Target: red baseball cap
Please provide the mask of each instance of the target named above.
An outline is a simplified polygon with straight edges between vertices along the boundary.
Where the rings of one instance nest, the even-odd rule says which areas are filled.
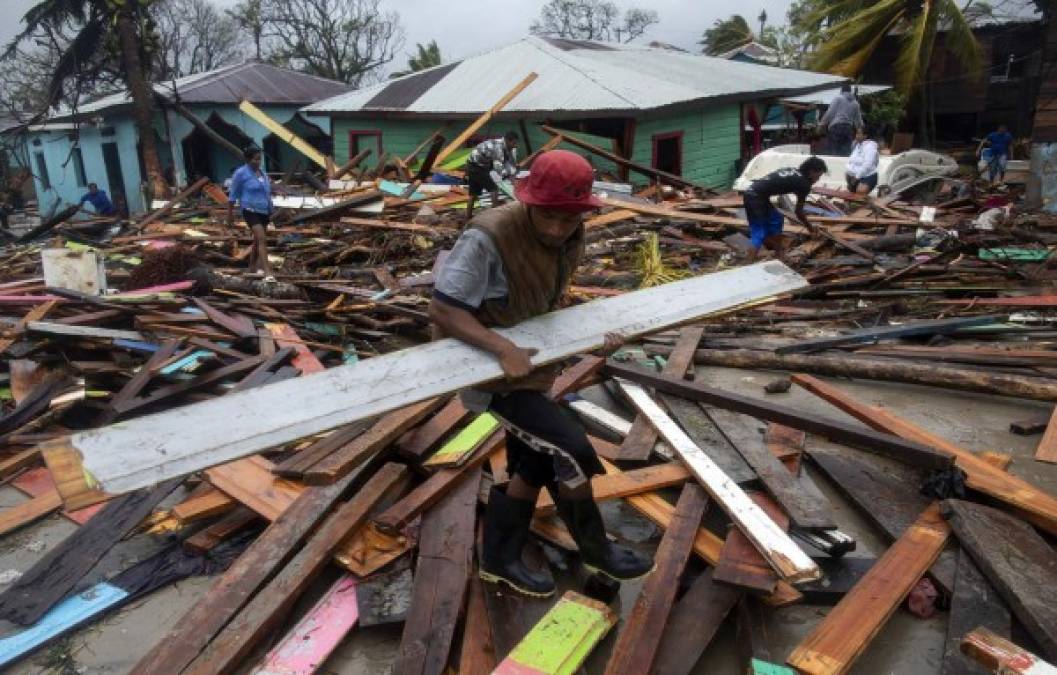
[[[578,154],[565,150],[553,150],[540,154],[532,163],[530,175],[516,184],[515,195],[519,201],[529,205],[578,213],[600,208],[604,204],[591,193],[594,177],[593,171],[589,163]]]

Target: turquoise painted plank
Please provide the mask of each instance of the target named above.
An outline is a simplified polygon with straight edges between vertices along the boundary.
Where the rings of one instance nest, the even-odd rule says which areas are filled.
[[[128,597],[128,592],[116,586],[102,582],[79,594],[66,599],[51,609],[35,624],[19,632],[0,638],[0,667],[3,667],[24,656],[53,638],[110,609]]]

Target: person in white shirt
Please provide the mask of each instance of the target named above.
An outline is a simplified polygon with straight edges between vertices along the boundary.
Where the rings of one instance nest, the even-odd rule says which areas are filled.
[[[856,135],[856,140],[847,163],[846,176],[847,187],[849,191],[863,194],[867,194],[876,188],[878,181],[879,148],[877,142],[871,139],[865,129],[859,129]]]

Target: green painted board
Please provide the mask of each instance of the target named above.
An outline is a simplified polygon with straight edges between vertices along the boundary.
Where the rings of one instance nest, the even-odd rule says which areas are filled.
[[[797,675],[796,671],[783,665],[779,665],[753,658],[750,665],[750,673],[753,675]]]
[[[616,615],[607,605],[569,590],[542,618],[495,670],[493,675],[524,675],[528,673],[547,675],[569,675],[575,673],[616,622]]]
[[[423,465],[429,467],[439,467],[456,465],[473,451],[499,427],[499,421],[489,413],[481,413],[473,421],[438,449]]]
[[[983,248],[979,250],[978,257],[982,260],[1034,261],[1045,261],[1049,256],[1051,251],[1047,250],[1016,248]]]

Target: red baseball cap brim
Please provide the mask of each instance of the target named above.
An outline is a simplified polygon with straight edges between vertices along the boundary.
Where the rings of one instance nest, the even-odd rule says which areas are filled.
[[[593,210],[604,206],[603,202],[593,194],[589,193],[582,199],[570,200],[554,200],[554,195],[544,195],[533,189],[534,186],[530,185],[528,179],[522,179],[515,184],[514,191],[516,198],[523,203],[534,206],[576,213],[581,213]]]

